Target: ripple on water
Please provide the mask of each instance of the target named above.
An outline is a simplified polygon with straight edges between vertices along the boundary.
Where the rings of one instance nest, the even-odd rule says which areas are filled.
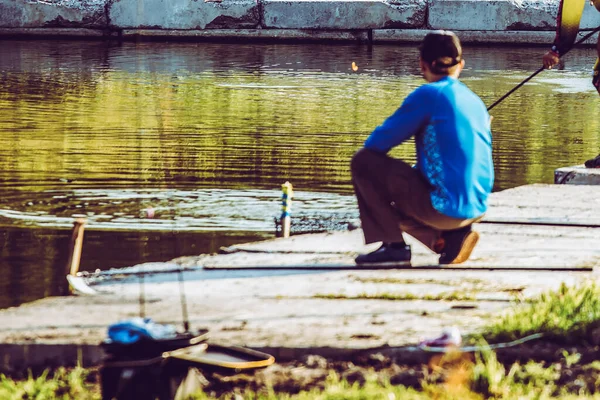
[[[68,227],[72,225],[73,218],[86,217],[88,228],[101,230],[202,231],[272,231],[274,226],[273,220],[281,211],[281,193],[274,190],[240,190],[218,189],[185,190],[171,189],[167,190],[155,189],[132,190],[122,189],[108,190],[83,189],[68,191],[55,190],[36,193],[23,193],[21,198],[10,197],[12,206],[0,205],[0,216],[7,225],[31,225],[45,227]],[[293,213],[299,215],[316,215],[325,219],[335,215],[357,213],[355,196],[327,193],[298,191],[294,192]],[[16,210],[14,204],[22,204]]]
[[[539,84],[546,85],[552,88],[555,92],[572,94],[577,93],[596,92],[591,83],[591,77],[579,75],[576,76],[563,74],[565,75],[548,77],[539,80]]]

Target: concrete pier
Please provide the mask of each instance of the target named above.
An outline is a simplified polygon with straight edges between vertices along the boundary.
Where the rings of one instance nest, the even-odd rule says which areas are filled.
[[[555,170],[554,179],[554,184],[588,185],[600,185],[600,168],[587,168],[583,165],[576,165],[578,166],[565,167],[559,168]]]
[[[413,249],[413,268],[371,270],[358,268],[351,262],[356,255],[373,249],[374,245],[364,246],[361,230],[304,235],[234,246],[219,254],[184,257],[165,263],[145,264],[88,278],[88,283],[98,294],[48,298],[0,311],[0,352],[4,352],[0,370],[8,371],[39,363],[75,363],[74,354],[84,357],[86,366],[98,361],[101,353],[93,347],[103,339],[110,324],[140,315],[140,280],[133,272],[157,272],[144,278],[145,315],[158,322],[183,326],[178,275],[173,270],[184,269],[184,291],[192,328],[207,328],[212,341],[263,349],[287,359],[311,353],[332,355],[386,348],[406,352],[405,357],[419,357],[415,345],[423,338],[435,337],[445,328],[456,325],[464,335],[476,332],[500,312],[514,305],[511,300],[528,298],[559,287],[562,282],[570,285],[599,279],[600,255],[597,244],[600,240],[600,186],[582,185],[529,185],[492,194],[490,211],[475,228],[482,236],[469,261],[451,269],[434,268],[438,257],[416,241],[409,239]],[[68,345],[80,351],[64,351],[57,345]]]
[[[50,1],[0,0],[0,37],[46,36],[77,37],[117,37],[121,39],[147,39],[238,40],[286,40],[351,41],[379,43],[421,40],[423,30],[446,29],[457,31],[465,43],[549,44],[554,35],[558,2],[503,0],[352,0],[175,0],[167,2],[156,0],[56,0]],[[587,2],[580,28],[588,31],[600,25],[600,14]]]

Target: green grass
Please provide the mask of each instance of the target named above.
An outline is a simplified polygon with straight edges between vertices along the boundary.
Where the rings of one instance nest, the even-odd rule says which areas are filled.
[[[533,399],[540,400],[563,399],[578,399],[585,400],[600,399],[600,394],[592,393],[600,388],[600,373],[594,367],[596,383],[595,388],[590,391],[585,387],[570,391],[561,381],[561,372],[566,365],[565,361],[545,367],[542,363],[529,362],[523,365],[516,363],[507,368],[498,361],[494,352],[490,350],[476,354],[474,358],[460,353],[448,354],[429,366],[429,371],[422,383],[422,390],[417,390],[397,385],[391,385],[388,380],[379,378],[375,373],[368,375],[365,385],[350,384],[340,379],[335,373],[331,373],[323,389],[316,389],[295,394],[276,393],[267,389],[259,393],[247,391],[224,395],[218,400],[374,400],[407,399],[472,400],[495,399],[516,400]],[[197,400],[212,400],[216,398],[200,392],[192,399]],[[443,377],[443,382],[436,382],[436,377]]]
[[[578,399],[585,400],[600,399],[600,394],[594,394],[600,387],[600,363],[596,361],[579,367],[579,371],[587,371],[589,381],[596,381],[591,390],[585,385],[574,390],[561,380],[563,371],[579,362],[579,358],[573,354],[566,354],[563,361],[546,366],[540,363],[530,362],[524,364],[514,363],[510,367],[506,367],[498,361],[494,352],[489,349],[476,354],[449,353],[423,367],[424,375],[421,390],[390,384],[389,379],[380,376],[374,371],[366,374],[366,382],[362,385],[358,383],[351,384],[343,380],[332,370],[329,375],[323,388],[303,391],[296,394],[279,393],[267,387],[257,392],[242,389],[220,396],[219,400],[420,400],[430,399],[447,400],[472,400],[495,399],[515,400],[530,399],[542,400],[561,399]],[[87,370],[78,368],[68,372],[62,369],[51,376],[47,373],[21,381],[14,381],[0,375],[0,400],[64,400],[68,399],[99,400],[101,396],[86,383]],[[218,398],[207,394],[201,392],[187,399],[192,400],[213,400]],[[580,378],[575,374],[573,381]],[[484,348],[486,343],[480,343]]]
[[[492,342],[517,339],[535,333],[544,333],[545,337],[558,340],[565,343],[574,343],[581,344],[589,341],[592,331],[600,326],[600,286],[595,283],[589,283],[575,287],[562,284],[558,291],[548,292],[524,304],[518,304],[493,321],[482,333],[486,339]]]
[[[258,393],[247,391],[236,394],[225,395],[219,398],[219,400],[319,400],[392,400],[396,399],[419,400],[425,400],[431,398],[425,393],[401,386],[395,386],[386,381],[382,382],[374,375],[369,376],[364,385],[359,385],[358,383],[350,384],[343,380],[339,379],[338,375],[332,372],[329,376],[325,385],[324,389],[315,389],[294,394],[275,393],[271,390],[265,390],[264,392]],[[203,393],[200,393],[191,399],[195,400],[213,400],[215,398]]]
[[[482,287],[486,286],[488,282],[482,279],[464,278],[447,281],[447,279],[423,278],[405,278],[383,277],[361,277],[353,275],[347,276],[357,282],[365,283],[398,284],[405,284],[409,285],[414,284],[435,284],[447,286],[447,285],[462,284],[469,284],[473,286]]]
[[[312,298],[338,300],[379,300],[402,301],[420,300],[431,301],[474,301],[478,298],[472,293],[460,291],[454,291],[437,294],[418,295],[411,293],[387,293],[389,292],[371,294],[363,293],[353,296],[341,294],[323,294],[319,293],[313,296]]]
[[[86,381],[89,371],[79,367],[69,371],[63,368],[59,368],[53,373],[46,371],[37,377],[29,375],[28,379],[20,380],[16,381],[0,374],[0,399],[5,400],[69,400],[73,399],[82,400],[99,400],[101,397],[97,390],[93,390],[93,386]]]

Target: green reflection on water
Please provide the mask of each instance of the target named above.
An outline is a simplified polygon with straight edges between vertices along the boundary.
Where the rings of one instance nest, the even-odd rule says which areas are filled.
[[[4,145],[0,153],[0,180],[20,189],[38,190],[67,181],[77,185],[179,186],[187,184],[204,187],[278,187],[281,180],[291,180],[305,189],[350,193],[348,161],[371,130],[391,113],[408,93],[423,82],[415,69],[416,49],[403,47],[401,60],[397,48],[329,47],[330,53],[313,46],[231,46],[223,45],[125,46],[105,49],[104,62],[90,66],[83,50],[65,61],[51,52],[60,52],[61,44],[41,43],[18,47],[19,54],[37,51],[54,61],[41,62],[38,68],[3,70],[5,84],[0,91],[0,107],[6,117],[0,123]],[[554,167],[581,162],[598,150],[598,99],[579,64],[575,70],[546,73],[568,81],[564,88],[549,80],[526,86],[494,110],[494,151],[497,164],[497,190],[531,182],[551,182]],[[527,76],[526,66],[507,59],[505,51],[490,52],[509,70],[488,70],[478,57],[481,50],[473,49],[474,66],[464,74],[464,81],[489,104]],[[412,160],[412,144],[399,148],[394,154]],[[359,72],[351,72],[351,60],[359,64]],[[525,57],[534,50],[519,50]],[[582,66],[594,60],[583,57]],[[196,58],[202,67],[194,68]]]

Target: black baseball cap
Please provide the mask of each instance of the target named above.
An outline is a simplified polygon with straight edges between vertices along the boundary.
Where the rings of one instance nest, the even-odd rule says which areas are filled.
[[[419,47],[421,58],[426,62],[430,64],[436,63],[439,67],[448,68],[457,64],[462,60],[462,49],[459,38],[453,32],[445,30],[436,30],[427,34]]]

